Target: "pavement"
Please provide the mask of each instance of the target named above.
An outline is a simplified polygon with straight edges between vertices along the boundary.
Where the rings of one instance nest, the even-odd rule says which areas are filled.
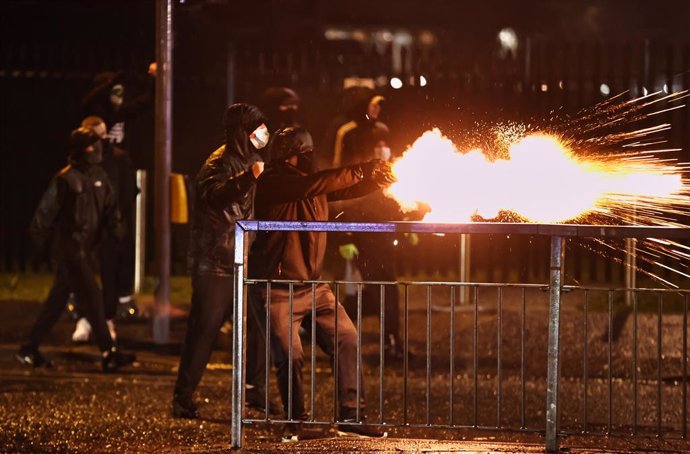
[[[123,349],[137,352],[138,363],[112,376],[100,373],[98,350],[92,345],[73,345],[69,340],[74,322],[65,314],[41,350],[57,364],[53,370],[35,369],[18,364],[13,356],[32,324],[40,304],[29,301],[0,301],[0,452],[94,452],[217,453],[233,451],[229,448],[231,371],[228,335],[219,335],[218,344],[196,396],[202,417],[194,421],[172,419],[169,415],[170,401],[178,363],[180,343],[185,330],[185,318],[174,318],[171,324],[171,343],[163,346],[152,343],[150,320],[140,319],[118,322],[119,341]],[[238,452],[258,453],[289,452],[433,453],[438,452],[544,452],[543,434],[514,431],[413,427],[389,428],[389,438],[381,440],[334,438],[332,429],[326,426],[321,439],[291,443],[280,443],[281,425],[248,424],[244,448]],[[690,452],[690,443],[677,438],[672,424],[680,410],[677,397],[678,383],[666,383],[663,392],[670,398],[664,401],[664,427],[670,438],[628,437],[629,406],[621,404],[614,411],[615,436],[563,437],[560,450],[570,452]],[[434,315],[432,378],[429,384],[431,409],[426,410],[424,366],[414,362],[410,378],[410,421],[423,426],[425,414],[435,423],[443,423],[448,407],[445,337],[438,327],[447,325],[447,314]],[[480,386],[477,415],[480,425],[491,426],[496,419],[495,360],[495,312],[480,317]],[[498,416],[505,427],[519,427],[519,371],[513,355],[517,315],[506,299],[504,326],[503,414]],[[543,334],[540,322],[527,322],[530,337],[536,344],[526,346],[527,354],[536,356],[526,369],[526,427],[543,428],[543,384],[545,377],[541,363]],[[456,356],[457,424],[472,425],[472,390],[471,344],[468,313],[458,315],[459,330]],[[601,391],[607,383],[597,371],[606,349],[592,348],[592,382],[590,386],[590,428],[595,431],[606,419]],[[401,369],[393,364],[390,371],[386,370],[384,403],[387,421],[401,422]],[[328,419],[331,371],[326,358],[318,356],[315,416]],[[368,347],[363,350],[366,388],[372,419],[378,418],[379,391],[376,355]],[[575,401],[579,370],[567,361],[563,368],[562,399]],[[576,416],[582,405],[564,406],[562,417],[564,428],[575,432],[582,422]],[[364,343],[375,347],[377,318],[365,316],[363,326]],[[564,336],[581,325],[577,311],[564,311]],[[640,431],[654,431],[653,409],[640,415]],[[616,391],[627,389],[625,368],[613,363],[616,370]],[[411,341],[412,349],[424,353],[423,332]],[[593,339],[602,333],[594,313],[590,328]],[[411,312],[411,326],[424,321],[424,312]],[[641,375],[645,374],[645,348],[640,348]],[[534,319],[545,319],[543,310],[534,310]],[[641,384],[639,399],[643,403],[647,392]],[[673,319],[669,315],[663,322],[673,328]],[[655,395],[655,385],[648,392]],[[668,346],[675,342],[670,335]]]

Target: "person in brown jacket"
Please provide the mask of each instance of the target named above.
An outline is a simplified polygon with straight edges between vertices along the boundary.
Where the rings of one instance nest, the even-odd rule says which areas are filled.
[[[326,244],[326,232],[317,232],[260,231],[252,247],[249,262],[249,274],[252,278],[295,281],[290,298],[290,285],[276,283],[271,286],[269,315],[271,338],[281,397],[287,417],[296,420],[306,420],[307,414],[304,404],[302,384],[303,351],[298,330],[303,318],[312,312],[312,286],[302,281],[320,279]],[[394,179],[390,167],[382,161],[375,160],[351,166],[314,172],[312,138],[306,130],[298,127],[288,127],[277,132],[272,143],[272,162],[265,173],[258,179],[255,199],[256,219],[279,221],[328,221],[328,201],[360,197],[392,183]],[[326,283],[320,283],[315,288],[316,342],[332,358],[334,353],[334,336],[337,331],[338,353],[337,377],[339,412],[339,433],[362,436],[382,437],[385,433],[356,423],[357,405],[363,408],[362,376],[357,376],[356,328]],[[292,407],[288,402],[288,380],[292,380]],[[290,348],[292,352],[292,377],[289,376]],[[289,438],[300,439],[300,427]],[[357,402],[358,379],[362,402]],[[262,297],[266,301],[267,291],[263,288]],[[292,315],[288,304],[292,298]],[[292,345],[288,342],[291,328]]]

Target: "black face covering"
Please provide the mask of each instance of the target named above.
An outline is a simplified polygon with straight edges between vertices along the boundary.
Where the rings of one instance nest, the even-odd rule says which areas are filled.
[[[309,151],[304,153],[299,154],[296,166],[299,170],[305,173],[309,174],[314,173],[316,169],[314,157],[314,151]]]
[[[92,152],[88,152],[84,151],[82,154],[84,160],[87,164],[92,165],[100,164],[102,161],[102,143],[100,140],[92,144],[93,150]]]
[[[281,129],[285,127],[297,125],[297,109],[290,108],[285,110],[279,110],[276,114],[274,123],[277,127],[277,129]]]

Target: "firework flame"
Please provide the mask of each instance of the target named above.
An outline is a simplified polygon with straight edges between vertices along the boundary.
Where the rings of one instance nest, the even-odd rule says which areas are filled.
[[[561,139],[553,135],[535,134],[523,136],[508,146],[508,157],[491,161],[479,148],[461,153],[452,141],[436,129],[423,133],[393,166],[393,170],[399,180],[387,192],[405,208],[412,209],[421,201],[432,208],[424,220],[435,222],[470,222],[475,215],[485,219],[495,219],[501,211],[513,212],[528,221],[546,223],[580,220],[592,214],[602,215],[626,223],[669,224],[663,220],[674,204],[683,203],[689,191],[682,177],[683,166],[665,162],[645,153],[625,154],[604,157],[582,156],[576,153]]]

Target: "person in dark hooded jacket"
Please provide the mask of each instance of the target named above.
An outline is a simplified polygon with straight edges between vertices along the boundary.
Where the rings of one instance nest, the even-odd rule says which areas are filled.
[[[70,293],[74,293],[80,313],[85,314],[94,331],[96,342],[102,353],[102,367],[104,372],[111,372],[134,361],[134,356],[122,353],[115,347],[106,324],[102,294],[97,284],[92,258],[106,230],[117,237],[121,237],[120,217],[115,194],[106,174],[100,165],[102,157],[99,137],[88,128],[79,128],[70,134],[70,164],[59,172],[51,181],[39,204],[31,224],[30,230],[38,250],[46,250],[54,240],[57,259],[57,269],[54,283],[31,331],[28,342],[22,345],[16,357],[22,363],[40,367],[51,367],[52,363],[39,352],[38,348],[56,322],[64,309]]]
[[[317,284],[312,295],[312,285],[297,282],[291,286],[275,282],[271,287],[269,312],[272,344],[280,392],[286,414],[293,419],[302,420],[307,419],[302,386],[303,352],[298,329],[304,317],[311,313],[313,297],[316,305],[315,320],[317,328],[316,342],[332,358],[334,353],[334,333],[338,336],[338,373],[339,431],[360,436],[383,436],[381,432],[355,422],[358,406],[363,407],[363,402],[357,402],[357,388],[363,397],[362,377],[357,372],[356,330],[352,322],[327,284]],[[272,160],[268,170],[258,179],[256,195],[256,217],[261,220],[278,221],[328,221],[328,201],[361,197],[393,182],[394,178],[388,165],[377,160],[351,166],[314,172],[313,141],[307,131],[301,128],[290,127],[277,131],[272,143]],[[252,278],[302,281],[320,279],[326,244],[326,232],[267,231],[258,233],[250,253],[249,274]],[[292,380],[292,406],[289,406],[288,387]],[[267,290],[261,286],[263,302],[267,297]],[[299,438],[300,433],[289,434],[290,439]],[[292,312],[288,302],[292,300]]]
[[[174,390],[172,416],[180,418],[198,418],[198,411],[192,397],[210,357],[214,341],[224,320],[233,298],[233,275],[234,233],[236,221],[253,218],[256,180],[263,171],[264,164],[258,151],[267,145],[269,138],[265,117],[257,107],[246,104],[233,104],[227,108],[224,118],[226,143],[211,154],[202,167],[196,178],[195,210],[192,220],[189,253],[190,270],[192,275],[192,299],[187,331],[181,355],[178,375]]]

